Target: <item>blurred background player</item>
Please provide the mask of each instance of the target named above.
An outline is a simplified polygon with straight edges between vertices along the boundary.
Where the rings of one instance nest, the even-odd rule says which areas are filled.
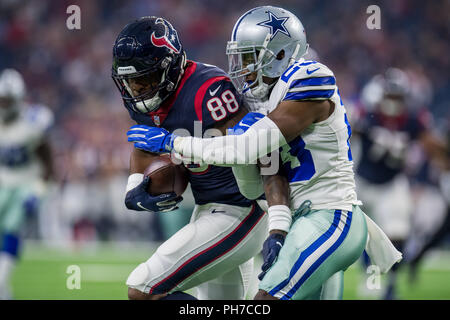
[[[26,89],[24,81],[20,73],[13,69],[6,69],[0,72],[0,299],[9,299],[13,297],[9,289],[9,283],[14,268],[18,260],[21,242],[20,238],[24,222],[29,214],[36,213],[39,209],[40,202],[45,193],[46,184],[52,177],[53,172],[50,148],[46,135],[47,131],[53,123],[53,115],[49,109],[41,105],[30,105],[24,102]]]
[[[197,286],[198,299],[244,299],[253,270],[253,258],[260,250],[266,231],[266,216],[256,203],[247,199],[240,193],[231,168],[187,163],[189,180],[196,204],[189,223],[162,244],[146,262],[140,264],[130,275],[127,281],[129,299],[190,298],[180,292]],[[123,98],[124,104],[132,119],[141,124],[173,130],[187,134],[223,134],[227,127],[234,126],[247,112],[239,96],[225,72],[214,66],[188,60],[178,37],[177,32],[167,20],[154,16],[141,18],[125,26],[118,36],[114,45],[113,56],[112,76]],[[143,173],[150,161],[159,155],[138,149],[133,149],[130,162],[130,171],[125,202],[129,209],[138,211],[167,212],[177,209],[177,205],[183,199],[172,192],[152,197],[147,191],[150,178],[144,178]]]
[[[432,249],[441,244],[445,237],[449,235],[450,227],[450,125],[450,119],[439,119],[440,121],[434,121],[433,126],[435,135],[446,145],[446,152],[442,152],[442,157],[436,158],[430,158],[420,145],[416,144],[408,155],[409,164],[407,169],[410,177],[412,191],[414,198],[414,206],[412,224],[412,231],[405,247],[406,261],[409,267],[409,274],[411,282],[418,282],[418,270],[423,261],[424,256]]]
[[[412,95],[410,82],[406,73],[396,68],[390,68],[383,74],[375,76],[362,90],[362,99],[364,107],[359,119],[353,119],[353,132],[360,140],[360,158],[356,169],[358,194],[363,203],[363,208],[386,233],[398,250],[403,251],[405,242],[409,237],[411,232],[411,216],[414,207],[414,203],[406,170],[408,152],[415,141],[421,144],[428,156],[441,158],[443,150],[442,143],[436,139],[429,129],[430,123],[430,116],[424,109],[416,110],[412,108],[411,103]],[[396,272],[399,265],[395,265],[389,274],[387,287],[383,299],[395,299]],[[429,213],[421,212],[423,216]]]

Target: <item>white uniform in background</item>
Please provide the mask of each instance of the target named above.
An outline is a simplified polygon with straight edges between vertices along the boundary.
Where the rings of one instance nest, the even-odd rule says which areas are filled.
[[[0,75],[0,95],[1,101],[0,116],[0,299],[7,299],[11,298],[9,287],[9,279],[19,251],[20,235],[27,212],[38,210],[40,199],[44,195],[45,187],[42,177],[43,173],[43,167],[36,154],[37,150],[42,144],[46,136],[47,131],[53,123],[53,114],[47,107],[40,105],[29,106],[23,102],[24,90],[24,83],[22,77],[16,70],[6,69]]]

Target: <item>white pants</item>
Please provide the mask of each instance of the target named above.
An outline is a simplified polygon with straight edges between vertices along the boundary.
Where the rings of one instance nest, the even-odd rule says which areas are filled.
[[[372,184],[359,177],[356,181],[358,197],[363,203],[363,208],[367,215],[375,221],[391,240],[404,240],[409,236],[411,229],[411,223],[412,201],[410,191],[409,182],[405,176],[400,173],[393,181],[383,184]]]
[[[267,236],[267,215],[256,205],[249,207],[242,207],[213,203],[203,205],[196,205],[189,223],[161,245],[153,255],[145,262],[139,265],[130,275],[126,282],[128,287],[134,288],[146,293],[155,294],[177,291],[183,291],[197,286],[197,294],[199,299],[244,299],[253,270],[253,257],[260,252],[263,243]]]

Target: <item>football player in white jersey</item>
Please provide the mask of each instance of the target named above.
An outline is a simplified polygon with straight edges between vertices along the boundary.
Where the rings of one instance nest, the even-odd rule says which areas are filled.
[[[28,212],[39,209],[39,201],[45,192],[45,181],[51,178],[53,174],[49,143],[46,138],[47,131],[53,122],[53,114],[49,109],[43,106],[29,106],[24,103],[25,86],[22,76],[15,69],[5,69],[0,74],[0,209],[0,299],[12,299],[9,281],[13,270],[16,264],[20,250],[20,236],[21,228]]]
[[[128,133],[130,142],[135,142],[135,147],[154,152],[173,151],[198,162],[232,165],[242,193],[256,198],[263,192],[262,181],[259,171],[255,169],[258,158],[279,149],[282,162],[280,172],[289,183],[290,197],[284,197],[270,184],[274,178],[280,182],[280,175],[266,179],[264,186],[269,206],[269,236],[263,246],[263,271],[256,299],[297,299],[342,298],[343,282],[343,271],[358,259],[366,246],[368,230],[376,230],[376,235],[380,241],[371,243],[373,250],[369,250],[369,255],[381,249],[388,259],[374,259],[384,273],[402,257],[384,234],[360,209],[355,189],[353,165],[349,142],[351,131],[333,72],[323,64],[302,59],[308,48],[304,29],[298,18],[288,11],[277,7],[266,6],[252,9],[239,18],[232,32],[232,38],[226,47],[230,63],[230,75],[238,89],[250,100],[256,100],[259,113],[248,113],[233,130],[236,134],[206,139],[191,137],[178,137],[162,129],[143,126],[133,126]]]

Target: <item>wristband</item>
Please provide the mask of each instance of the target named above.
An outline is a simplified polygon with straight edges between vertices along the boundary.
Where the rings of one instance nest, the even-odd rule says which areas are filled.
[[[289,207],[285,205],[275,205],[268,208],[269,224],[269,231],[274,230],[281,230],[286,232],[290,232],[289,231],[292,221],[292,215],[291,211]]]
[[[133,173],[135,174],[131,174],[128,178],[127,186],[126,187],[126,193],[137,186],[143,181],[144,175],[141,173]]]

